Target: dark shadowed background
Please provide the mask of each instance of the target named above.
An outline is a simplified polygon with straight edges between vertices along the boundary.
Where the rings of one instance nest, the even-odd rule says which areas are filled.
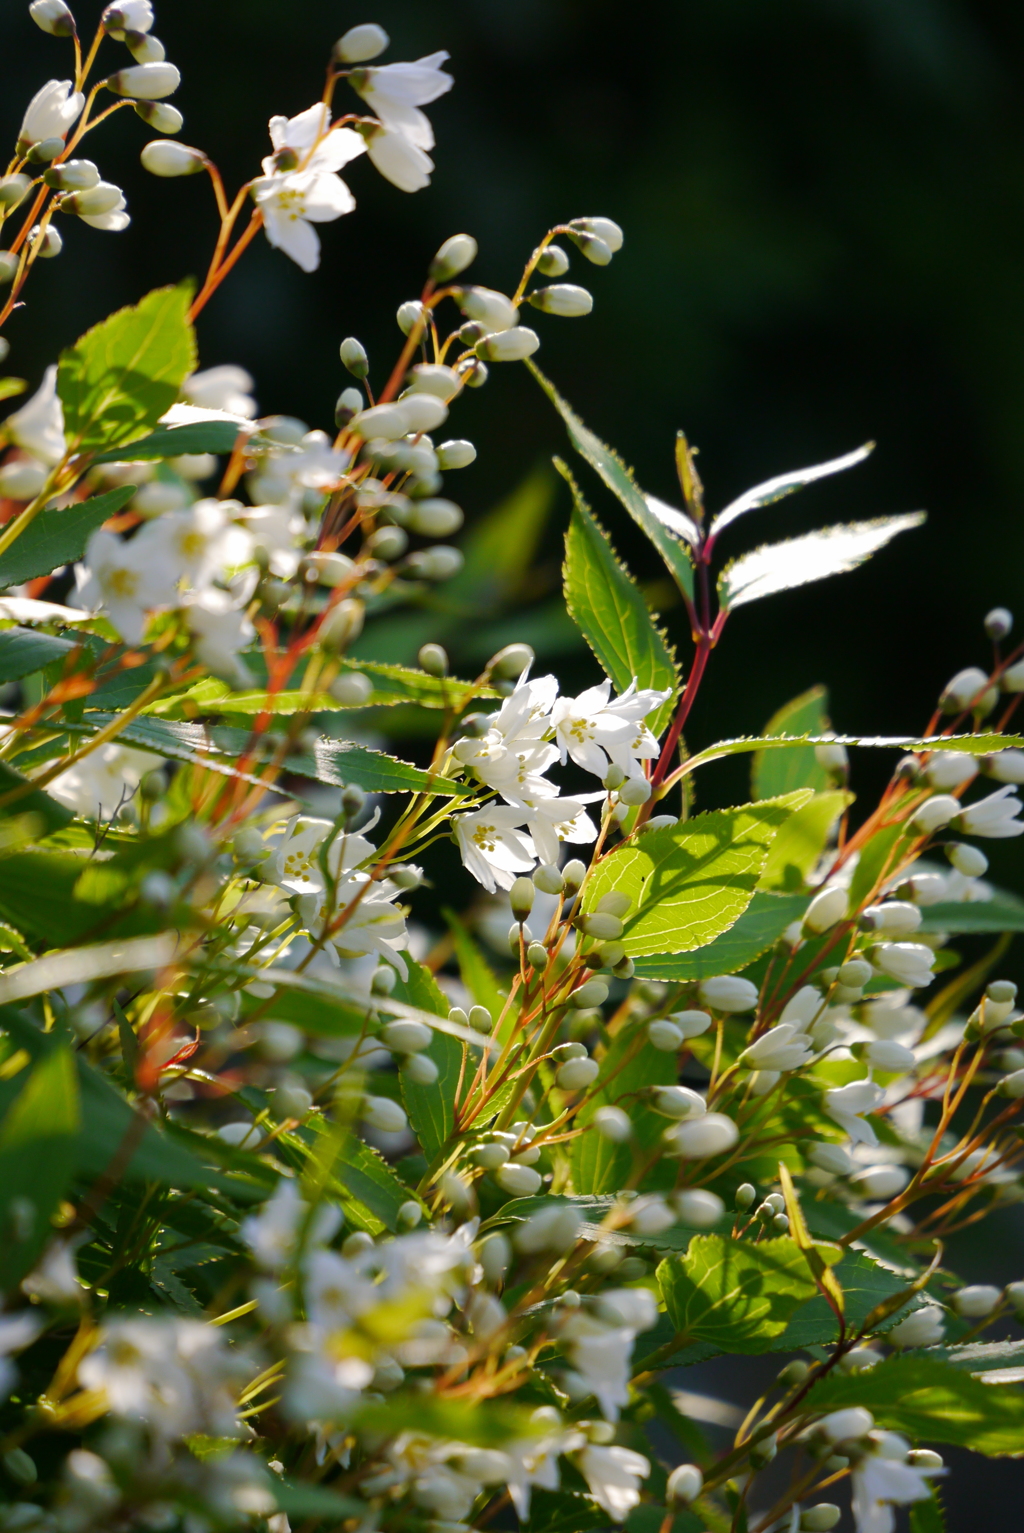
[[[835,727],[855,733],[921,730],[942,685],[957,668],[989,659],[980,620],[997,603],[1024,611],[1024,10],[993,0],[682,0],[639,7],[589,0],[388,0],[358,8],[321,0],[162,0],[155,29],[182,70],[183,139],[210,152],[231,188],[257,171],[271,113],[295,114],[318,97],[330,44],[350,24],[376,18],[392,33],[391,60],[449,48],[456,89],[429,109],[438,136],[434,185],[411,198],[382,181],[365,161],[350,170],[357,213],[323,229],[324,264],[308,277],[260,239],[199,321],[203,365],[239,361],[255,374],[260,405],[327,427],[344,377],[336,348],[346,333],[362,338],[381,375],[397,351],[396,305],[418,292],[427,260],[444,237],[465,228],[480,240],[475,280],[510,289],[533,242],[552,222],[586,213],[613,216],[626,230],[624,251],[603,271],[574,258],[572,276],[595,293],[593,317],[569,322],[537,315],[542,365],[588,422],[633,464],[644,487],[678,503],[671,461],[678,426],[698,444],[710,505],[720,505],[756,480],[878,440],[869,464],[753,517],[730,534],[729,551],[835,520],[926,507],[931,519],[856,574],[742,610],[732,622],[689,730],[691,745],[759,728],[781,702],[818,681],[829,682]],[[35,381],[56,350],[117,305],[206,265],[215,228],[206,178],[157,182],[137,165],[148,130],[126,111],[87,150],[126,191],[134,223],[124,235],[68,227],[66,256],[43,267],[28,289],[29,310],[11,324],[11,369]],[[523,368],[495,367],[488,387],[458,404],[452,426],[479,444],[479,463],[447,484],[473,521],[566,442],[559,424]],[[13,138],[25,101],[45,78],[68,74],[69,46],[34,29],[20,0],[0,2],[0,129]],[[1016,1466],[981,1466],[975,1481],[960,1471],[948,1490],[958,1530],[984,1522],[981,1492],[1024,1485]],[[581,467],[587,491],[639,576],[660,575],[619,509]],[[1001,1243],[1010,1277],[1024,1250],[995,1220],[972,1244],[981,1276]],[[1021,891],[1021,842],[990,843],[998,878]],[[705,803],[743,791],[740,767],[706,781]],[[585,655],[553,657],[568,680],[594,678]],[[876,788],[883,767],[861,752],[853,786]],[[567,504],[561,493],[546,549],[553,573]],[[83,31],[99,16],[97,0],[81,0]]]

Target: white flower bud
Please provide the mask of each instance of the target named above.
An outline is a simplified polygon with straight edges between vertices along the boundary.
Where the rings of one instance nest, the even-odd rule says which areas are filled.
[[[322,619],[318,634],[319,643],[323,648],[333,651],[341,651],[357,637],[362,630],[365,609],[363,603],[355,598],[346,598],[329,608]]]
[[[553,244],[546,247],[537,262],[537,271],[546,277],[560,277],[568,271],[570,263],[568,255],[563,248]]]
[[[174,65],[166,62],[151,62],[131,66],[112,75],[105,84],[115,93],[127,97],[135,97],[145,100],[158,100],[174,93],[180,84],[180,73]]]
[[[18,270],[20,263],[19,257],[11,251],[0,251],[0,286],[5,286],[13,282]]]
[[[633,1331],[649,1330],[657,1324],[658,1308],[656,1297],[646,1288],[618,1288],[607,1290],[596,1299],[595,1312],[598,1318],[605,1323],[618,1327],[624,1326]]]
[[[650,799],[652,790],[650,782],[646,778],[640,777],[632,777],[626,779],[618,790],[618,796],[620,804],[632,807],[646,803]]]
[[[983,765],[986,775],[1002,783],[1024,784],[1024,751],[1017,749],[1006,749],[984,759]]]
[[[833,1503],[820,1503],[800,1513],[799,1524],[800,1533],[829,1533],[841,1520],[841,1508]]]
[[[486,1170],[495,1170],[509,1161],[510,1153],[506,1146],[497,1142],[489,1142],[478,1146],[471,1152],[474,1162]]]
[[[437,1080],[439,1075],[438,1065],[428,1056],[423,1054],[413,1054],[406,1057],[402,1064],[401,1069],[403,1076],[414,1083],[425,1086],[433,1085]]]
[[[476,460],[477,450],[472,443],[464,439],[454,439],[440,444],[436,451],[439,470],[443,471],[456,470],[469,466]]]
[[[608,985],[604,980],[595,978],[588,981],[573,992],[569,999],[569,1005],[577,1009],[588,1009],[602,1005],[607,998],[608,992]]]
[[[0,469],[0,497],[23,501],[33,500],[41,491],[46,482],[49,472],[45,465],[30,460],[15,460],[6,462]]]
[[[390,38],[382,27],[372,22],[351,27],[334,45],[333,56],[336,61],[342,63],[362,63],[378,57],[389,46]]]
[[[1024,691],[1024,659],[1018,661],[1004,672],[999,680],[1003,691],[1009,693],[1018,693]]]
[[[414,503],[407,525],[410,531],[426,537],[442,537],[451,535],[462,526],[464,518],[461,508],[450,500],[439,498],[428,498]]]
[[[524,326],[515,326],[509,329],[492,334],[477,343],[475,350],[477,357],[492,362],[506,362],[522,360],[530,356],[539,348],[540,342],[539,338],[533,330]]]
[[[698,1093],[680,1085],[668,1085],[654,1088],[653,1105],[656,1111],[670,1118],[679,1119],[703,1115],[706,1111],[706,1102]]]
[[[472,286],[456,290],[455,298],[463,314],[469,319],[484,325],[489,334],[508,330],[516,326],[519,312],[512,300],[502,293],[482,287]]]
[[[815,746],[814,750],[817,763],[825,770],[836,773],[845,772],[849,765],[849,759],[846,747],[838,743],[829,743]]]
[[[664,1137],[669,1153],[684,1159],[706,1159],[726,1152],[734,1147],[739,1138],[739,1132],[733,1120],[722,1114],[712,1113],[701,1117],[673,1124]]]
[[[147,32],[152,25],[154,18],[151,0],[119,0],[119,2],[108,5],[103,11],[101,20],[104,30],[115,37],[127,30],[141,32]]]
[[[166,51],[163,44],[154,35],[140,32],[127,32],[124,38],[130,52],[137,63],[163,62],[166,56]]]
[[[421,1051],[429,1046],[433,1036],[432,1028],[413,1019],[400,1019],[391,1022],[381,1029],[380,1038],[387,1048],[402,1053],[412,1053]]]
[[[602,240],[606,245],[611,253],[616,253],[623,247],[624,235],[620,226],[612,220],[604,217],[588,217],[571,220],[572,229],[580,229]]]
[[[40,226],[36,225],[30,232],[30,242],[34,245],[39,240],[38,256],[43,259],[51,259],[59,255],[63,248],[63,240],[58,230],[51,225],[40,233]]]
[[[988,860],[980,850],[966,843],[952,842],[945,847],[946,856],[955,869],[966,877],[975,878],[982,877],[988,869]]]
[[[911,815],[909,826],[919,834],[931,834],[949,824],[961,811],[961,805],[957,799],[949,795],[939,794],[928,799]]]
[[[83,159],[73,159],[51,167],[42,175],[45,184],[57,190],[68,191],[89,189],[97,185],[101,179],[99,171],[93,162]]]
[[[700,1496],[703,1486],[703,1474],[696,1464],[681,1464],[672,1471],[666,1483],[666,1501],[669,1506],[688,1505]]]
[[[347,707],[357,707],[365,705],[374,692],[373,682],[364,674],[357,671],[342,673],[331,684],[329,690],[332,697],[339,703]]]
[[[904,1349],[935,1345],[942,1341],[944,1334],[944,1317],[942,1309],[936,1305],[925,1305],[909,1315],[889,1332],[886,1338],[890,1344],[900,1349]]]
[[[677,1193],[673,1196],[672,1201],[680,1221],[688,1227],[700,1229],[711,1228],[723,1217],[725,1210],[725,1203],[716,1193],[703,1189],[689,1189]]]
[[[932,982],[935,954],[929,947],[919,943],[898,942],[877,944],[870,952],[871,961],[877,969],[911,988],[925,987]]]
[[[976,1284],[964,1287],[953,1296],[952,1303],[958,1314],[965,1318],[975,1319],[987,1317],[997,1308],[1002,1298],[1002,1290],[992,1285]]]
[[[874,1427],[874,1419],[871,1413],[863,1407],[849,1407],[829,1414],[823,1418],[819,1424],[819,1429],[830,1442],[836,1443],[865,1437]]]
[[[658,1020],[650,1024],[648,1028],[648,1038],[653,1047],[663,1052],[675,1052],[680,1048],[684,1040],[682,1031],[670,1020]]]
[[[478,251],[477,241],[471,236],[466,234],[458,234],[448,238],[442,245],[430,264],[429,275],[434,282],[447,282],[467,268],[476,258]]]
[[[575,1245],[582,1222],[581,1216],[572,1204],[551,1206],[538,1212],[521,1225],[513,1238],[515,1247],[525,1254],[535,1254],[545,1251],[562,1254],[569,1250]]]
[[[685,1039],[700,1036],[707,1032],[712,1024],[712,1017],[706,1012],[695,1008],[671,1014],[668,1020],[679,1029]]]
[[[614,941],[621,937],[623,929],[623,922],[616,916],[600,911],[596,911],[584,916],[580,922],[580,926],[585,935],[590,936],[602,941]]]
[[[874,931],[893,937],[908,935],[920,928],[922,920],[922,913],[918,906],[906,901],[893,900],[869,907],[864,913],[862,919],[865,926]]]
[[[276,1088],[273,1095],[273,1105],[276,1114],[284,1118],[301,1119],[306,1117],[313,1105],[313,1096],[300,1081],[290,1080],[283,1083]]]
[[[933,755],[924,769],[924,776],[931,787],[942,790],[949,790],[971,782],[978,773],[978,765],[976,759],[964,752],[948,751],[940,751]]]
[[[812,900],[804,917],[804,927],[813,933],[820,934],[829,930],[847,915],[849,893],[845,888],[833,887],[821,890]]]
[[[700,983],[699,991],[702,1001],[713,1010],[730,1013],[740,1013],[752,1010],[758,1003],[758,988],[750,981],[735,975],[721,975],[707,978]]]
[[[61,206],[63,211],[90,217],[101,215],[118,209],[119,205],[123,205],[123,195],[120,188],[110,183],[100,181],[93,187],[64,196]]]
[[[608,265],[612,259],[613,253],[608,244],[598,236],[583,230],[577,229],[570,232],[570,237],[584,256],[593,264],[600,266]]]
[[[556,284],[532,291],[526,299],[532,306],[542,311],[563,317],[580,317],[589,314],[593,307],[593,296],[584,288],[571,284]]]
[[[956,713],[971,707],[975,713],[982,715],[990,711],[996,702],[997,694],[995,687],[990,687],[988,674],[977,667],[968,667],[957,673],[947,684],[940,697],[940,704],[946,713]]]
[[[614,1143],[624,1143],[632,1136],[632,1124],[627,1114],[620,1108],[613,1106],[605,1106],[598,1109],[594,1115],[593,1122],[598,1134]]]
[[[549,864],[543,864],[534,870],[532,877],[535,887],[543,893],[554,895],[561,893],[564,887],[564,882],[562,874],[558,868]]]
[[[444,422],[448,415],[448,408],[445,402],[434,394],[423,392],[406,393],[395,407],[401,412],[406,426],[406,433],[420,433],[432,430]]]
[[[909,1174],[903,1166],[892,1164],[882,1164],[863,1168],[850,1177],[851,1186],[863,1196],[873,1200],[886,1201],[902,1192],[909,1180]]]
[[[1024,1097],[1024,1069],[1019,1069],[1003,1077],[999,1082],[998,1088],[1001,1095],[1014,1100]]]
[[[11,212],[23,202],[32,184],[29,177],[21,173],[16,173],[11,175],[0,178],[0,209]]]
[[[1007,637],[1013,628],[1013,615],[1006,607],[998,607],[991,610],[984,619],[984,626],[987,636],[996,643]]]
[[[175,134],[180,132],[185,120],[177,108],[162,102],[137,101],[134,105],[134,112],[155,131],[168,134]]]
[[[197,173],[204,169],[206,158],[202,151],[173,140],[161,139],[152,141],[143,148],[140,158],[144,169],[154,175],[165,178],[181,177]]]
[[[661,1196],[650,1196],[640,1199],[632,1205],[629,1221],[629,1229],[640,1235],[655,1235],[673,1226],[676,1222],[676,1215]]]
[[[76,29],[73,14],[63,0],[32,0],[29,9],[30,18],[46,33],[56,36],[74,36]]]
[[[406,300],[399,308],[396,313],[396,321],[403,334],[408,336],[419,326],[424,326],[428,321],[428,312],[422,303],[417,300]]]
[[[570,1059],[556,1071],[556,1083],[561,1090],[572,1092],[583,1090],[593,1084],[599,1073],[599,1063],[591,1058]]]
[[[828,1142],[815,1142],[806,1151],[806,1158],[818,1168],[834,1175],[847,1175],[853,1170],[853,1163],[847,1151],[840,1145]]]
[[[365,1122],[372,1127],[382,1132],[395,1133],[405,1130],[408,1126],[405,1112],[399,1104],[389,1098],[373,1096],[367,1096],[365,1100],[362,1115]]]
[[[512,1260],[512,1249],[506,1236],[499,1232],[494,1232],[486,1237],[477,1249],[477,1255],[487,1281],[493,1285],[501,1282],[507,1272]]]
[[[504,1191],[515,1197],[531,1196],[538,1192],[542,1184],[542,1176],[531,1167],[511,1162],[496,1170],[495,1179]]]
[[[892,1039],[879,1039],[868,1043],[865,1050],[865,1057],[872,1066],[887,1072],[906,1072],[914,1069],[915,1061],[913,1050]]]

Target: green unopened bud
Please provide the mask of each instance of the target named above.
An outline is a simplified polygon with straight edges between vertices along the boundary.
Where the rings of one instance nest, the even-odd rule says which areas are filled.
[[[524,670],[533,663],[536,654],[530,645],[522,643],[514,643],[505,647],[493,656],[488,667],[493,677],[497,679],[517,680]]]
[[[604,266],[610,263],[614,252],[605,241],[596,235],[580,229],[570,230],[569,236],[583,255],[593,264],[600,266]]]
[[[449,667],[449,661],[447,653],[441,645],[434,643],[426,643],[418,650],[418,661],[420,668],[429,674],[439,678],[447,675]]]
[[[734,1201],[736,1209],[741,1212],[748,1210],[756,1199],[756,1188],[750,1182],[745,1182],[738,1187],[734,1196]]]
[[[356,784],[350,784],[343,789],[341,796],[341,807],[347,819],[352,820],[364,811],[366,803],[366,792]]]
[[[340,674],[330,685],[329,690],[332,697],[344,707],[359,707],[365,705],[373,694],[373,683],[366,675],[358,671],[351,671]]]
[[[483,1034],[490,1033],[494,1024],[491,1012],[487,1007],[477,1004],[470,1009],[467,1019],[469,1026],[474,1030]]]
[[[166,51],[161,41],[151,33],[134,30],[126,30],[123,39],[130,52],[137,63],[162,63],[166,57]]]
[[[799,1527],[802,1533],[827,1533],[838,1524],[842,1513],[838,1505],[830,1503],[821,1503],[806,1509],[800,1514]]]
[[[372,977],[371,986],[372,993],[380,995],[390,995],[394,989],[397,981],[396,971],[388,964],[379,966]]]
[[[416,1201],[410,1199],[400,1205],[396,1215],[396,1221],[400,1229],[409,1230],[419,1225],[423,1216],[422,1206]]]
[[[449,1010],[448,1016],[448,1020],[453,1023],[460,1026],[465,1027],[469,1025],[469,1019],[465,1009],[458,1007],[454,1007]]]
[[[777,1375],[777,1382],[780,1387],[787,1390],[801,1385],[806,1379],[810,1371],[810,1365],[803,1360],[795,1359],[784,1367]]]
[[[543,893],[553,895],[561,893],[564,887],[564,881],[562,873],[554,865],[544,864],[534,870],[532,877],[535,887]]]
[[[584,934],[602,940],[616,940],[621,937],[623,930],[623,922],[616,916],[598,911],[583,916],[579,923],[580,927]]]
[[[1017,994],[1017,986],[1013,982],[1004,980],[992,981],[987,987],[985,994],[989,1000],[1003,1005],[1015,1002]]]
[[[552,244],[547,247],[537,261],[537,271],[544,276],[553,277],[560,277],[568,271],[570,263],[568,254],[562,247]]]
[[[549,956],[547,950],[542,943],[535,941],[529,944],[526,951],[527,961],[533,969],[540,971],[546,968]]]
[[[781,1235],[787,1233],[790,1227],[790,1221],[788,1217],[785,1213],[776,1213],[772,1220],[772,1228]]]
[[[562,870],[563,887],[567,893],[574,894],[578,891],[584,880],[587,870],[586,866],[580,859],[571,859]]]
[[[442,245],[431,262],[429,269],[429,277],[436,282],[447,282],[467,268],[476,258],[478,251],[477,241],[471,236],[466,234],[458,234],[448,238]]]
[[[510,901],[513,914],[517,921],[521,924],[528,918],[533,907],[535,888],[531,878],[519,875],[515,880],[510,891]]]
[[[10,211],[19,206],[27,194],[31,185],[30,177],[18,173],[3,177],[0,181],[0,208]]]
[[[627,779],[618,790],[618,795],[620,803],[631,806],[636,806],[646,803],[651,796],[652,789],[650,783],[643,777]]]
[[[44,183],[54,189],[63,191],[86,190],[98,184],[101,178],[99,170],[93,162],[86,160],[70,160],[52,167],[42,174]]]
[[[838,968],[836,977],[841,985],[857,989],[863,988],[869,981],[873,972],[870,964],[864,960],[854,959],[843,964]]]
[[[605,981],[595,978],[589,980],[578,989],[572,993],[569,999],[569,1005],[576,1009],[598,1007],[607,999],[608,991],[608,986]]]
[[[481,388],[489,379],[489,370],[485,363],[474,356],[459,364],[456,371],[466,387],[475,388]]]
[[[438,468],[442,471],[457,470],[468,466],[476,460],[477,450],[473,443],[464,439],[454,439],[441,443],[436,449]]]
[[[412,891],[420,887],[423,883],[424,875],[422,868],[415,865],[407,864],[395,866],[389,869],[388,876],[401,890]]]
[[[40,141],[33,145],[27,155],[28,161],[33,164],[50,164],[65,147],[64,138],[53,136]]]
[[[572,284],[555,284],[550,286],[535,290],[527,296],[527,301],[534,307],[544,312],[564,317],[579,317],[587,315],[593,310],[593,297],[585,288]]]
[[[38,1480],[38,1474],[35,1462],[25,1450],[16,1447],[9,1450],[3,1454],[3,1467],[11,1478],[19,1485],[26,1486],[33,1484]]]
[[[0,251],[0,286],[6,286],[13,282],[19,268],[20,261],[19,256],[9,251]]]
[[[367,376],[369,369],[368,356],[364,347],[355,337],[348,337],[341,342],[340,349],[340,358],[346,369],[355,377],[361,379]]]
[[[630,957],[625,957],[613,966],[613,972],[616,977],[620,979],[630,979],[634,976],[635,970],[634,960]]]
[[[613,762],[608,768],[603,779],[603,786],[610,791],[616,790],[624,783],[626,776],[624,769]]]
[[[906,1462],[913,1467],[924,1469],[938,1470],[944,1468],[944,1461],[941,1454],[933,1450],[925,1449],[913,1449],[907,1455]]]

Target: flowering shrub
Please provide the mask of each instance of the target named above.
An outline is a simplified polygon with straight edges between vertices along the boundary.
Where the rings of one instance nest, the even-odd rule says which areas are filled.
[[[356,207],[341,171],[363,155],[404,193],[428,184],[434,135],[422,109],[451,86],[446,54],[382,65],[383,29],[356,25],[336,44],[323,99],[294,118],[273,117],[263,171],[231,197],[207,154],[174,138],[183,125],[149,0],[109,5],[87,50],[64,0],[31,0],[32,18],[73,50],[74,78],[47,82],[31,100],[0,192],[2,324],[29,302],[35,261],[60,254],[63,217],[115,233],[129,222],[125,196],[78,150],[104,117],[129,105],[157,135],[140,153],[152,175],[209,175],[222,223],[206,280],[152,292],[79,338],[2,422],[0,557],[0,1124],[2,1529],[22,1530],[300,1528],[460,1533],[498,1517],[547,1533],[627,1523],[632,1533],[833,1528],[848,1481],[858,1533],[890,1533],[900,1504],[923,1530],[940,1528],[938,1443],[1024,1454],[1019,1340],[977,1341],[990,1325],[1024,1316],[1024,1283],[963,1285],[943,1263],[943,1238],[1019,1198],[1024,1020],[996,966],[1024,905],[989,884],[979,839],[1020,836],[1024,740],[1007,733],[1024,681],[1006,610],[987,615],[993,661],[954,676],[920,735],[855,741],[831,733],[822,688],[792,701],[757,735],[690,751],[682,733],[730,614],[737,606],[854,568],[921,515],[834,527],[738,555],[712,579],[721,537],[742,517],[864,458],[869,449],[761,484],[710,519],[689,444],[676,439],[680,507],[650,497],[530,362],[574,449],[653,544],[678,588],[694,647],[685,668],[574,482],[564,565],[564,605],[606,676],[573,697],[515,640],[464,681],[429,637],[414,668],[372,657],[411,615],[447,631],[493,602],[494,548],[529,542],[520,501],[451,546],[464,518],[441,480],[476,457],[466,439],[433,440],[464,391],[540,346],[522,312],[583,317],[591,295],[566,277],[571,256],[605,266],[623,243],[612,220],[577,217],[544,235],[512,296],[467,281],[476,242],[458,233],[434,255],[421,295],[398,308],[399,355],[380,376],[354,337],[339,344],[348,375],[330,432],[259,411],[241,367],[198,368],[192,323],[259,233],[306,271],[321,260],[318,228]],[[712,1447],[663,1372],[718,1355],[780,1354],[776,1385],[749,1407],[729,1448]],[[693,781],[715,759],[752,756],[751,803],[694,814]],[[880,803],[852,811],[849,746],[898,752]],[[429,849],[447,840],[480,892],[459,916],[437,901],[454,865]],[[987,932],[996,945],[966,969],[948,939]],[[119,46],[135,63],[94,78]],[[334,116],[343,81],[360,105]],[[419,762],[377,748],[392,736]]]

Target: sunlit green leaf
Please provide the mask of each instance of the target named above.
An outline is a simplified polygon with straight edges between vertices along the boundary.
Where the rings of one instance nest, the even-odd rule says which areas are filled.
[[[430,1085],[417,1084],[402,1071],[401,1078],[402,1099],[411,1125],[427,1158],[432,1161],[449,1138],[454,1128],[456,1092],[461,1072],[464,1050],[461,1044],[449,1035],[435,1030],[430,1045],[423,1052],[438,1068],[438,1079]],[[427,968],[407,958],[408,978],[398,980],[393,993],[395,997],[421,1009],[446,1017],[451,1006]]]
[[[740,517],[750,511],[772,503],[818,480],[846,470],[864,461],[871,453],[875,444],[870,442],[846,454],[818,465],[777,475],[747,491],[721,511],[711,523],[710,533],[715,536]]]
[[[818,792],[831,786],[830,774],[817,761],[813,746],[781,751],[766,751],[755,755],[751,769],[752,794],[757,799],[803,787],[809,787]],[[764,736],[824,735],[830,727],[827,689],[818,685],[783,705],[770,719],[763,730]]]
[[[135,493],[135,486],[125,485],[62,509],[49,508],[39,513],[15,541],[0,557],[0,587],[13,586],[49,573],[62,566],[82,559],[90,534],[125,506]]]
[[[776,544],[765,545],[739,557],[724,569],[718,579],[718,589],[722,607],[731,610],[752,601],[855,569],[899,533],[922,525],[926,513],[918,512],[864,522],[830,527]]]
[[[712,1343],[723,1350],[744,1353],[765,1352],[785,1330],[796,1308],[814,1295],[815,1287],[806,1259],[794,1240],[787,1236],[758,1242],[717,1235],[693,1237],[685,1256],[665,1259],[656,1273],[671,1321],[680,1335],[691,1340]]]
[[[0,1249],[0,1289],[7,1291],[31,1268],[51,1233],[50,1220],[75,1168],[75,1152],[81,1117],[78,1083],[72,1054],[65,1046],[48,1050],[25,1076],[24,1084],[0,1121],[0,1227],[4,1231]]]
[[[636,974],[643,978],[680,981],[698,979],[711,975],[733,973],[745,968],[775,943],[792,923],[801,919],[808,902],[808,896],[800,894],[776,894],[756,891],[747,908],[725,932],[708,944],[689,953],[652,955],[635,959]]]
[[[833,790],[818,793],[791,816],[772,844],[761,880],[760,888],[768,890],[793,891],[801,890],[821,857],[836,822],[853,801],[854,795],[845,791]]]

